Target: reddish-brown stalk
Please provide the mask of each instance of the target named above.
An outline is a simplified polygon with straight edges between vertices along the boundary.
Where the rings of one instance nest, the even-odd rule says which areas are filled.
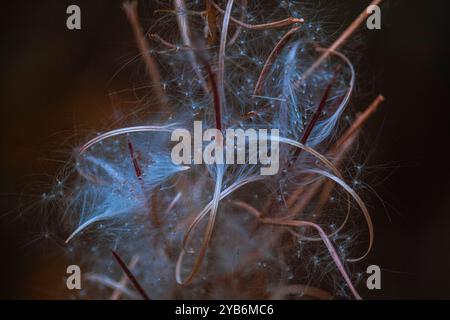
[[[369,16],[370,14],[366,7],[361,13],[350,25],[332,45],[326,50],[323,53],[305,73],[303,74],[302,79],[304,80],[311,75],[311,73],[315,71],[325,60],[331,53],[337,51],[345,42],[356,30]],[[382,0],[373,0],[369,6],[374,5],[379,5]]]
[[[150,298],[145,291],[136,278],[127,266],[126,264],[120,256],[113,250],[111,250],[114,258],[127,276],[130,281],[133,285],[136,290],[137,290],[144,300],[150,300]]]
[[[378,95],[377,97],[362,114],[360,114],[350,127],[341,137],[329,152],[330,156],[334,157],[333,163],[338,167],[345,156],[348,152],[355,138],[358,134],[361,127],[371,116],[375,112],[379,106],[384,100],[384,98],[382,95]],[[335,183],[331,181],[327,181],[319,197],[318,203],[315,209],[316,218],[325,204],[328,200],[331,193],[334,187]]]
[[[238,25],[233,35],[230,39],[228,43],[229,46],[233,45],[236,42],[240,35],[242,30],[242,26]],[[245,17],[246,8],[248,3],[247,4],[247,0],[241,0],[241,16],[240,20],[243,21]]]
[[[142,170],[138,160],[138,158],[134,149],[134,147],[130,139],[128,139],[128,145],[130,156],[132,160],[132,161],[136,176],[141,182],[142,180]]]
[[[138,255],[134,255],[131,260],[129,267],[130,270],[133,270],[137,264],[139,260],[139,256]],[[113,291],[113,292],[110,298],[110,300],[118,300],[121,296],[121,290],[117,288]],[[121,278],[119,282],[119,284],[123,287],[125,287],[129,281],[128,276],[124,273]]]
[[[350,290],[354,296],[357,300],[361,300],[360,296],[354,287],[351,280],[348,275],[342,262],[338,255],[336,250],[328,237],[321,227],[314,223],[306,221],[297,220],[277,219],[265,218],[260,220],[262,223],[281,226],[292,227],[311,227],[318,232],[320,237],[325,245],[338,269],[348,286]]]
[[[215,73],[213,71],[211,66],[206,60],[202,59],[201,60],[205,67],[209,77],[209,81],[211,88],[212,93],[213,95],[213,99],[215,114],[215,122],[216,128],[220,131],[222,131],[222,115],[220,96],[217,84],[216,79]]]
[[[138,160],[137,154],[134,149],[134,147],[130,139],[128,139],[128,145],[130,156],[132,160],[136,176],[141,184],[142,190],[144,192],[145,192],[145,188],[143,179],[142,178],[142,170]],[[159,227],[160,225],[160,221],[156,207],[156,197],[157,193],[155,189],[152,194],[152,200],[151,209],[149,213],[152,223],[155,227]]]
[[[380,104],[384,101],[383,95],[379,95],[354,122],[341,137],[335,145],[329,150],[328,154],[332,157],[334,157],[333,162],[334,165],[339,166],[340,161],[342,160],[352,144],[359,130],[362,126],[376,110]],[[287,200],[288,207],[292,207],[292,213],[295,215],[302,211],[312,199],[319,190],[324,181],[318,181],[312,186],[308,187],[308,189],[300,188],[293,193]],[[294,203],[298,200],[300,201],[293,208]],[[330,182],[326,184],[334,185],[334,183]],[[303,195],[301,199],[299,195]]]
[[[176,50],[187,49],[192,50],[192,48],[187,47],[183,46],[183,47],[176,45],[164,39],[157,34],[155,33],[149,35],[150,39],[154,40],[161,43],[170,49]]]
[[[135,39],[139,49],[141,57],[146,65],[147,71],[153,84],[153,88],[161,107],[162,106],[166,106],[167,102],[167,99],[165,94],[161,83],[161,79],[157,64],[153,57],[151,56],[149,44],[146,40],[142,27],[139,21],[137,7],[138,6],[137,1],[130,1],[128,2],[124,2],[122,6],[125,12],[133,31]]]
[[[256,83],[253,95],[258,95],[261,89],[263,82],[264,81],[266,76],[278,55],[285,46],[294,33],[298,31],[301,27],[295,27],[286,32],[286,33],[279,41],[275,46],[269,55],[266,61],[258,79],[257,83]]]
[[[217,85],[219,93],[221,103],[222,107],[226,105],[225,99],[225,56],[227,39],[229,23],[231,13],[234,2],[234,0],[229,0],[226,7],[226,11],[223,20],[221,31],[219,46],[217,76]]]
[[[285,217],[292,219],[302,212],[323,186],[323,188],[312,216],[312,221],[316,221],[320,216],[321,210],[329,198],[330,194],[334,188],[335,183],[331,181],[324,182],[323,178],[307,188],[298,188],[287,200],[287,205],[290,209],[289,214]],[[329,150],[328,154],[334,158],[332,162],[335,167],[339,168],[341,162],[347,153],[348,153],[356,139],[361,127],[370,117],[384,100],[383,96],[379,95],[354,122],[347,130],[333,147]],[[342,229],[346,222],[348,217],[348,212],[344,221],[337,230]],[[302,237],[305,239],[316,241],[320,239]]]
[[[209,46],[214,45],[217,43],[218,39],[217,16],[217,11],[212,0],[206,0],[206,12],[207,34],[207,39]]]
[[[320,117],[330,94],[332,88],[335,83],[337,76],[340,72],[340,66],[338,66],[335,71],[333,77],[327,86],[322,97],[317,109],[316,110],[308,124],[302,136],[300,143],[301,143],[305,146],[312,131]],[[292,167],[296,163],[301,153],[302,149],[297,148],[288,163],[288,169]],[[270,198],[265,207],[264,212],[269,214],[273,210],[274,206],[274,201]],[[304,191],[300,188],[301,193]]]
[[[272,29],[281,28],[294,24],[299,23],[303,23],[305,19],[302,19],[290,17],[283,20],[262,24],[254,25],[245,23],[235,18],[231,17],[230,16],[230,21],[244,28],[254,30],[265,30]],[[222,14],[226,12],[218,6],[214,1],[210,0],[207,2],[210,2],[214,8]]]
[[[356,299],[361,299],[358,293],[354,287],[342,263],[342,262],[329,238],[320,226],[312,222],[299,220],[292,220],[284,218],[279,219],[265,218],[261,218],[261,213],[255,208],[248,204],[242,202],[236,201],[238,202],[233,202],[233,204],[246,210],[254,216],[255,216],[258,222],[265,224],[277,226],[294,227],[310,227],[316,230],[319,234],[320,238],[324,243],[339,271]],[[281,233],[275,234],[275,236],[282,234]]]
[[[291,213],[289,217],[294,217],[303,212],[306,207],[319,191],[325,180],[321,179],[312,185],[307,187],[296,190],[287,201],[288,205],[291,206]],[[348,143],[345,144],[340,151],[342,154],[342,158],[349,150],[356,138],[357,137],[353,136],[348,139]],[[339,166],[339,162],[335,161],[331,162],[337,167]],[[301,195],[301,197],[298,196]]]
[[[195,259],[194,264],[189,274],[186,279],[182,280],[180,271],[185,252],[184,249],[179,255],[176,267],[176,274],[177,282],[182,285],[189,285],[200,270],[201,264],[208,248],[211,237],[215,219],[215,214],[211,214],[206,229],[204,239],[198,254]],[[217,85],[215,73],[213,71],[211,66],[205,58],[200,55],[200,62],[204,65],[207,72],[212,93],[215,113],[215,124],[217,130],[222,131],[222,119],[221,100],[219,90]],[[190,232],[188,231],[185,235],[184,242],[186,242],[189,237]],[[214,139],[221,139],[220,134]]]
[[[355,131],[356,131],[366,123],[369,118],[373,115],[381,104],[385,100],[384,96],[380,94],[374,100],[365,110],[364,112],[360,114],[350,127],[341,137],[335,145],[330,151],[331,155],[332,154],[336,153],[340,146],[344,144],[349,137],[353,135]]]
[[[309,122],[304,132],[300,141],[304,145],[306,145],[310,135],[321,116],[330,94],[331,90],[335,83],[337,79],[337,77],[340,72],[340,66],[338,66],[335,71],[333,77],[327,86],[320,102],[315,112]],[[294,165],[296,162],[302,150],[303,149],[297,148],[292,157],[290,161],[289,166]]]
[[[174,0],[174,4],[176,12],[177,21],[183,42],[186,47],[192,47],[191,33],[186,12],[186,6],[184,0]],[[188,50],[188,58],[193,69],[204,91],[207,92],[209,91],[206,83],[196,59],[194,52]]]
[[[246,210],[250,213],[256,218],[259,219],[261,216],[262,215],[260,211],[255,208],[247,203],[242,201],[232,201],[231,204]]]

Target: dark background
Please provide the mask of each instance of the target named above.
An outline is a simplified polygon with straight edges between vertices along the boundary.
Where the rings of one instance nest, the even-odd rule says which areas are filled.
[[[112,109],[108,92],[131,87],[135,74],[130,70],[112,76],[136,51],[130,29],[118,1],[81,1],[44,0],[40,1],[11,1],[2,4],[1,33],[0,204],[0,299],[27,298],[41,299],[65,297],[62,281],[67,263],[54,241],[55,235],[48,233],[39,216],[43,210],[36,202],[39,195],[50,187],[54,173],[63,164],[53,161],[66,159],[74,145],[60,143],[75,132],[99,128],[109,119]],[[380,92],[388,99],[365,128],[361,148],[368,157],[366,182],[374,188],[383,202],[367,191],[375,224],[375,248],[365,263],[381,265],[382,269],[382,291],[363,292],[364,297],[376,299],[431,298],[450,299],[450,189],[447,151],[450,125],[450,106],[448,97],[450,48],[448,42],[450,26],[448,1],[388,1],[383,6],[382,31],[363,31],[368,43],[360,55],[369,89],[362,85],[360,94],[370,99]],[[69,4],[78,4],[82,10],[82,31],[70,31],[65,28],[66,9]],[[369,1],[349,1],[342,20],[348,24]]]

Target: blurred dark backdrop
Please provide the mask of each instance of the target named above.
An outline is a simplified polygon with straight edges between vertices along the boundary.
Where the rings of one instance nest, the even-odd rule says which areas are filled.
[[[127,71],[112,76],[136,51],[129,26],[120,7],[120,1],[93,0],[41,0],[37,1],[10,1],[2,4],[1,33],[0,204],[0,298],[61,298],[67,295],[62,289],[67,262],[39,220],[40,207],[35,205],[36,195],[48,189],[51,178],[61,165],[55,159],[64,159],[70,152],[70,146],[59,145],[65,138],[85,128],[98,129],[110,116],[112,109],[108,92],[130,87],[134,73]],[[361,149],[367,156],[367,183],[371,184],[384,203],[369,194],[376,234],[374,251],[364,263],[382,266],[382,291],[363,292],[365,297],[376,299],[422,298],[450,298],[450,189],[447,151],[450,125],[449,76],[450,47],[448,43],[450,25],[448,1],[387,1],[382,10],[382,31],[363,31],[368,43],[361,52],[363,73],[370,86],[361,86],[362,102],[381,92],[387,100],[365,128]],[[66,9],[71,3],[82,7],[82,31],[70,31],[65,28]],[[347,0],[344,20],[346,24],[361,11],[368,1]]]

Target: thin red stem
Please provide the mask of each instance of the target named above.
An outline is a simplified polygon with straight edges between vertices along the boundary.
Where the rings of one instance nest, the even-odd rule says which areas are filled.
[[[147,294],[143,288],[139,283],[133,274],[122,259],[115,251],[111,250],[114,257],[117,262],[127,276],[128,278],[135,288],[143,298],[145,300],[150,300],[150,298]]]
[[[341,67],[338,67],[335,72],[332,79],[327,86],[325,91],[319,104],[314,114],[308,124],[304,132],[300,142],[305,145],[309,138],[322,113],[331,92],[331,90],[335,83]],[[294,165],[302,151],[302,148],[297,148],[294,154],[290,163]]]
[[[216,76],[212,69],[210,64],[206,61],[202,58],[201,60],[205,67],[209,77],[209,80],[213,96],[215,115],[216,130],[217,129],[222,132],[222,122],[221,105],[220,96],[217,84],[216,77]]]
[[[133,164],[135,170],[136,176],[138,179],[142,179],[142,170],[139,163],[138,159],[137,159],[133,144],[132,143],[129,139],[128,141],[128,145],[129,151]]]

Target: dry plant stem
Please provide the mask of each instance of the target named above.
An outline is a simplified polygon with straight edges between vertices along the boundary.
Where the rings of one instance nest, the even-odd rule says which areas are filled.
[[[358,135],[360,129],[364,124],[378,108],[380,104],[384,101],[384,97],[382,95],[378,95],[377,97],[362,114],[359,115],[352,125],[337,142],[333,148],[329,152],[335,159],[333,162],[338,168],[340,163],[344,158],[353,143],[354,138]],[[323,189],[319,198],[318,204],[315,209],[317,218],[319,213],[327,201],[335,185],[333,181],[328,181],[325,185]]]
[[[146,40],[142,27],[140,24],[137,9],[137,1],[132,1],[128,2],[124,2],[122,6],[125,12],[133,31],[134,36],[140,52],[140,54],[146,66],[147,71],[153,84],[153,88],[161,107],[162,106],[166,106],[167,103],[167,99],[161,84],[161,79],[157,64],[153,57],[151,56],[149,44]]]
[[[301,187],[299,188],[298,188],[287,198],[286,203],[287,207],[290,208],[294,205],[298,198],[306,192],[307,188],[305,187]],[[310,189],[308,186],[308,190]]]
[[[305,145],[308,141],[309,137],[323,112],[324,108],[326,104],[332,88],[336,81],[337,77],[340,72],[340,65],[335,71],[333,77],[327,86],[325,91],[319,104],[314,114],[310,120],[304,132],[300,142]],[[301,153],[302,149],[297,148],[294,153],[289,163],[289,167],[295,164],[299,157]]]
[[[224,16],[220,40],[219,54],[218,61],[218,69],[217,73],[219,94],[220,94],[220,101],[222,106],[225,107],[226,104],[225,101],[225,54],[227,37],[228,33],[228,29],[231,12],[233,6],[234,0],[229,0],[226,7],[226,11]]]
[[[329,152],[330,156],[335,158],[332,163],[338,166],[349,150],[351,144],[352,144],[355,137],[360,129],[369,119],[378,108],[380,104],[384,101],[384,97],[382,95],[378,95],[376,99],[370,104],[362,114],[360,114],[350,127],[341,137]],[[328,182],[328,184],[333,184],[332,182]]]
[[[314,72],[317,68],[319,66],[324,62],[333,51],[337,51],[345,42],[356,30],[370,15],[367,10],[367,6],[363,11],[352,23],[341,35],[328,49],[323,52],[323,53],[305,73],[303,74],[302,79],[304,80],[310,76],[312,72]],[[382,0],[373,0],[369,6],[374,5],[379,5]]]
[[[216,186],[214,194],[214,199],[218,192],[218,200],[215,202],[213,198],[213,204],[208,211],[210,215],[205,231],[202,244],[191,271],[190,273],[184,281],[181,278],[181,273],[177,272],[180,267],[186,250],[182,250],[178,258],[176,270],[176,279],[179,284],[184,285],[189,285],[192,281],[199,271],[211,239],[217,214],[218,205],[220,200],[221,193],[220,189],[222,186],[222,176],[218,174],[218,179],[216,182]],[[189,231],[184,238],[189,235]]]
[[[307,285],[298,284],[296,285],[288,285],[282,286],[274,290],[271,294],[270,299],[273,300],[281,300],[285,299],[288,295],[295,295],[306,296],[314,298],[321,300],[331,300],[333,297],[327,292],[319,288]]]
[[[185,280],[182,280],[180,268],[185,254],[184,248],[179,255],[176,268],[176,279],[179,284],[184,285],[189,285],[200,270],[201,264],[205,255],[211,239],[217,213],[218,205],[220,201],[223,173],[217,166],[217,175],[216,186],[213,199],[217,199],[207,212],[210,212],[210,216],[208,222],[204,235],[204,239],[197,257],[196,258],[190,273]],[[214,107],[215,113],[216,129],[222,132],[222,112],[220,95],[214,73],[211,67],[207,61],[203,59],[202,63],[204,64],[209,76],[209,81],[213,97]],[[186,243],[188,237],[189,238],[191,228],[186,234],[184,243]],[[220,137],[221,136],[216,136],[216,142]],[[231,4],[232,0],[230,0]]]
[[[361,115],[360,114],[350,127],[341,137],[328,153],[330,156],[336,158],[332,161],[335,166],[339,167],[340,162],[345,156],[345,155],[349,150],[359,130],[377,109],[384,100],[383,95],[378,95],[376,99],[371,103]],[[318,181],[313,186],[308,188],[308,190],[301,188],[294,192],[287,200],[288,207],[291,207],[292,213],[296,215],[303,211],[308,204],[319,190],[323,183],[323,181]],[[327,185],[331,185],[334,186],[334,182],[327,182]],[[296,205],[292,207],[297,200],[298,198],[299,200]],[[300,200],[299,198],[303,193],[303,196]],[[322,195],[321,198],[326,196]]]
[[[253,215],[257,220],[258,221],[262,216],[262,212],[257,209],[251,205],[245,202],[241,201],[232,201],[231,204],[237,207],[245,210],[249,213]],[[279,230],[274,232],[274,235],[270,237],[269,243],[276,245],[277,242],[285,231],[280,228]],[[254,232],[258,229],[259,225],[255,225],[253,229],[253,233]]]
[[[234,44],[236,42],[240,35],[242,30],[242,26],[238,25],[233,35],[229,41],[228,44],[230,46]],[[248,2],[247,4],[247,0],[241,0],[241,16],[240,21],[243,21],[245,18],[246,9]]]
[[[317,194],[324,183],[324,179],[319,179],[310,186],[297,189],[294,193],[301,192],[302,198],[298,197],[294,198],[294,202],[291,201],[292,205],[295,204],[295,200],[298,200],[297,204],[292,207],[288,206],[289,210],[288,214],[282,219],[293,219],[299,217],[302,212],[304,212],[306,207]],[[329,236],[329,238],[339,233],[346,225],[351,211],[351,202],[350,197],[347,193],[347,212],[343,221]],[[356,133],[352,137],[348,139],[347,143],[341,148],[340,153],[345,154],[351,147],[356,139]],[[287,230],[294,234],[302,240],[307,241],[321,241],[321,238],[313,237],[309,237],[296,233],[291,230]],[[317,205],[314,213],[311,217],[311,222],[317,221],[320,215],[317,211]],[[284,233],[285,230],[280,230],[273,238],[280,239]],[[338,170],[340,162],[332,161],[333,164]],[[311,179],[314,175],[308,175]],[[332,184],[332,189],[334,188],[335,184]],[[288,198],[289,201],[292,198]]]
[[[165,211],[164,215],[166,216],[166,215],[170,214],[171,211],[175,206],[180,199],[182,195],[182,192],[178,192],[177,194],[171,202]]]
[[[302,193],[305,192],[304,188],[298,188],[294,193],[290,195],[290,196],[287,200],[287,207],[291,207]],[[353,88],[354,84],[351,84],[350,88],[348,89],[347,93],[337,100],[337,103],[334,103],[338,106],[342,104],[347,102],[349,98]],[[345,56],[338,52],[334,51],[331,53],[339,56],[350,65],[350,63]],[[327,49],[317,48],[320,51],[324,51]],[[311,191],[310,194],[312,194]]]
[[[135,151],[134,146],[130,138],[128,138],[127,141],[129,151],[130,155],[132,161],[136,176],[140,182],[142,187],[142,170],[140,165],[139,162],[137,153]],[[111,100],[113,105],[113,108],[117,103],[117,98],[115,94],[114,95],[110,95]],[[117,114],[115,114],[115,118],[117,119],[118,118]]]
[[[98,283],[106,287],[110,288],[114,290],[119,290],[120,294],[125,296],[130,299],[134,299],[135,300],[140,298],[140,297],[133,289],[129,289],[125,286],[121,285],[121,283],[117,281],[115,281],[108,277],[104,275],[92,273],[87,273],[89,274],[86,274],[84,279]]]
[[[182,49],[186,47],[181,47],[169,42],[158,35],[159,34],[154,33],[149,35],[150,39],[154,40],[161,43],[165,46],[169,48],[177,51]],[[190,49],[191,51],[191,48],[187,48]]]
[[[241,201],[232,201],[231,204],[248,211],[250,213],[256,218],[258,219],[261,217],[262,213],[258,210],[245,202]]]
[[[260,74],[253,93],[255,96],[259,94],[264,80],[273,64],[275,60],[278,56],[281,51],[292,36],[292,35],[300,29],[300,27],[295,27],[286,32],[286,33],[279,41],[275,46],[269,55]]]
[[[373,234],[373,224],[366,206],[360,197],[356,194],[354,190],[344,182],[338,170],[334,165],[321,155],[317,153],[314,149],[309,148],[299,143],[298,146],[302,146],[302,149],[309,150],[309,152],[316,153],[316,157],[317,157],[325,164],[328,169],[332,169],[333,174],[327,171],[318,169],[313,169],[305,170],[305,173],[308,174],[318,175],[333,181],[340,185],[347,193],[350,196],[354,199],[360,208],[366,221],[369,232],[369,240],[368,247],[364,254],[360,258],[347,259],[348,262],[356,262],[361,260],[368,255],[372,247],[374,235]],[[345,224],[348,218],[350,210],[348,211],[346,217],[344,221],[338,229],[341,230]],[[313,237],[308,239],[312,241],[316,241]],[[348,204],[350,205],[350,200],[348,200]],[[332,234],[334,234],[338,231],[336,231]],[[291,216],[290,214],[287,216]]]
[[[174,44],[164,39],[157,34],[155,33],[149,35],[149,38],[155,41],[160,43],[166,47],[169,49],[167,50],[172,50],[177,52],[180,51],[196,51],[196,49],[192,47],[184,46],[185,45],[182,46]],[[205,83],[206,89],[208,89],[208,88]]]
[[[311,133],[316,124],[320,117],[330,94],[332,88],[336,80],[337,75],[340,71],[340,67],[338,67],[335,72],[332,79],[328,84],[323,95],[319,104],[314,114],[309,122],[301,139],[300,143],[304,145],[306,144]],[[301,153],[302,149],[296,148],[287,166],[289,170],[295,164],[299,157]],[[273,209],[275,207],[273,199],[270,199],[264,210],[264,213],[270,213]]]
[[[169,133],[173,131],[167,126],[137,126],[133,127],[128,127],[112,130],[105,133],[97,136],[86,143],[79,149],[79,156],[83,155],[87,150],[96,144],[109,138],[126,134],[138,132],[165,132]]]
[[[142,178],[142,170],[138,160],[137,154],[134,149],[134,147],[130,139],[128,139],[128,143],[129,151],[133,164],[135,171],[136,176],[138,179],[141,185],[142,189],[142,191],[145,191],[145,187],[144,182]],[[157,203],[157,193],[155,190],[152,195],[151,208],[150,212],[150,216],[152,223],[155,227],[159,227],[160,225],[160,221],[157,210],[156,211]]]
[[[216,128],[220,131],[222,131],[222,112],[220,95],[219,90],[217,85],[216,76],[212,69],[210,64],[206,61],[203,61],[209,77],[209,82],[210,84],[213,97],[214,108],[215,112],[215,120]]]
[[[294,216],[300,214],[314,197],[319,190],[323,183],[323,178],[310,186],[297,189],[288,199],[286,202],[291,211]],[[353,135],[348,137],[347,143],[343,144],[339,150],[339,152],[334,154],[334,158],[331,162],[339,169],[340,161],[349,150],[356,138],[357,130]],[[302,196],[300,199],[300,195]]]
[[[112,250],[112,252],[113,256],[128,278],[135,288],[137,290],[144,300],[150,300],[149,296],[147,294],[140,284],[139,283],[133,274],[122,259],[116,252]]]
[[[295,220],[291,220],[288,218],[275,219],[265,218],[260,219],[262,213],[252,206],[244,202],[240,201],[233,201],[232,204],[246,210],[250,213],[257,218],[258,221],[262,223],[274,225],[289,226],[297,226],[295,227],[303,226],[312,227],[318,231],[320,236],[320,240],[322,240],[326,246],[341,274],[344,278],[347,284],[350,288],[356,299],[361,299],[360,297],[354,288],[344,268],[336,251],[330,241],[329,238],[320,226],[312,222]],[[311,295],[319,298],[330,299],[331,297],[325,291],[315,288],[320,291],[311,290]],[[280,230],[280,232],[276,233],[273,238],[280,239],[280,237],[283,233],[284,230]]]
[[[142,178],[142,171],[141,167],[139,163],[137,154],[134,149],[134,147],[130,139],[128,139],[128,144],[130,156],[132,160],[135,171],[136,176],[138,179],[141,185],[142,191],[145,191],[145,187],[144,182]],[[160,225],[160,221],[156,208],[156,197],[157,193],[155,190],[152,195],[151,208],[152,208],[149,213],[152,223],[155,227],[159,227]]]
[[[211,0],[206,0],[206,11],[207,33],[207,40],[209,45],[211,46],[216,44],[218,39],[217,17],[217,11],[213,4]]]
[[[113,292],[110,298],[110,300],[118,300],[121,296],[122,292],[117,287]],[[139,260],[139,256],[138,255],[134,255],[131,260],[130,264],[129,265],[130,270],[133,270],[137,264]],[[122,287],[126,287],[129,281],[128,276],[124,273],[121,278],[119,283],[121,286]]]
[[[215,214],[210,214],[210,218],[206,230],[203,242],[190,273],[185,280],[182,279],[181,272],[181,268],[187,246],[191,238],[191,232],[195,229],[198,224],[206,215],[214,210],[213,205],[214,205],[213,200],[202,210],[202,212],[196,216],[189,226],[183,240],[183,248],[178,258],[176,265],[176,279],[179,284],[188,286],[200,269],[201,263],[206,252],[209,242],[215,217]],[[238,185],[231,186],[221,192],[218,197],[219,201],[231,193],[248,183],[254,182],[262,180],[261,176],[255,176],[242,180]],[[222,177],[220,176],[219,182],[221,183]]]
[[[277,219],[264,218],[260,220],[262,223],[276,225],[291,227],[311,227],[315,229],[319,234],[324,243],[331,255],[333,260],[337,267],[347,284],[353,295],[357,300],[361,300],[360,296],[354,287],[346,271],[344,266],[341,261],[338,255],[336,250],[326,234],[321,227],[314,223],[306,221],[295,220]]]
[[[254,30],[265,30],[272,29],[281,28],[294,24],[299,23],[303,23],[305,19],[301,19],[290,17],[283,20],[268,23],[255,25],[249,24],[247,24],[235,18],[231,17],[230,16],[230,21],[244,28]],[[226,12],[220,8],[214,1],[210,0],[209,2],[213,5],[216,10],[223,14]]]
[[[138,159],[137,155],[134,149],[134,147],[130,139],[128,139],[128,145],[130,156],[132,160],[132,161],[136,176],[139,180],[140,181],[142,181],[142,170],[140,165]]]
[[[312,221],[317,221],[321,215],[322,210],[325,205],[328,201],[331,194],[335,186],[335,183],[331,181],[326,181],[323,187],[322,191],[319,196],[316,207],[314,209],[314,213],[312,216]],[[349,139],[349,143],[342,149],[344,149],[342,153],[347,153],[354,141],[354,139]],[[307,202],[296,206],[297,213],[302,212],[307,204]],[[323,185],[324,181],[320,181],[320,183],[318,183],[318,187],[314,189],[313,198],[315,195]],[[341,163],[342,158],[339,158],[338,162]],[[359,132],[355,132],[355,138],[358,133]],[[311,200],[309,198],[308,202]]]
[[[291,213],[289,217],[297,216],[298,215],[305,210],[306,207],[319,191],[324,183],[324,179],[320,179],[320,180],[316,182],[305,190],[305,188],[300,188],[302,197],[300,198],[298,197],[296,191],[292,196],[292,200],[288,199],[288,203],[291,203]],[[355,140],[356,135],[349,137],[348,143],[341,149],[341,154],[337,158],[332,161],[334,165],[338,168],[340,163],[337,159],[342,159],[345,153],[347,153]],[[297,204],[293,205],[298,198]]]
[[[186,6],[184,0],[174,0],[175,12],[176,10],[177,21],[183,43],[186,47],[192,47],[191,36],[188,20],[186,13]],[[193,69],[202,87],[205,92],[209,92],[208,88],[197,61],[194,52],[188,50],[188,58]]]
[[[343,181],[341,177],[331,174],[327,171],[316,169],[305,170],[306,173],[310,173],[319,175],[324,177],[335,182],[341,186],[354,200],[358,205],[365,219],[367,225],[368,231],[368,245],[366,250],[364,254],[357,258],[346,259],[346,261],[351,262],[355,262],[360,261],[368,255],[372,248],[374,239],[373,224],[370,214],[364,202],[356,192],[348,185]]]
[[[179,284],[184,285],[189,285],[200,269],[201,263],[206,252],[210,239],[212,233],[212,229],[214,225],[218,202],[231,193],[242,186],[251,182],[260,181],[262,176],[253,176],[243,180],[239,184],[233,185],[222,191],[218,190],[217,186],[221,186],[222,182],[222,176],[218,174],[218,180],[216,184],[217,199],[212,201],[197,215],[188,228],[183,241],[183,248],[178,258],[176,266],[176,279]],[[316,173],[326,176],[331,179],[335,179],[354,197],[364,214],[368,225],[370,237],[369,247],[366,254],[360,258],[347,261],[357,261],[363,258],[370,250],[373,241],[372,224],[367,209],[361,199],[343,182],[340,174],[330,161],[313,149],[300,143],[283,137],[280,141],[303,149],[321,161],[325,167],[333,173],[333,175],[325,171]],[[199,223],[209,212],[211,212],[202,245],[190,273],[185,280],[182,279],[181,272],[181,268],[186,250],[187,246],[191,239],[191,233],[196,228]]]
[[[375,99],[366,109],[363,113],[358,116],[351,126],[342,136],[330,152],[332,154],[336,153],[342,144],[360,128],[364,125],[367,121],[376,111],[381,104],[385,99],[380,93]]]

